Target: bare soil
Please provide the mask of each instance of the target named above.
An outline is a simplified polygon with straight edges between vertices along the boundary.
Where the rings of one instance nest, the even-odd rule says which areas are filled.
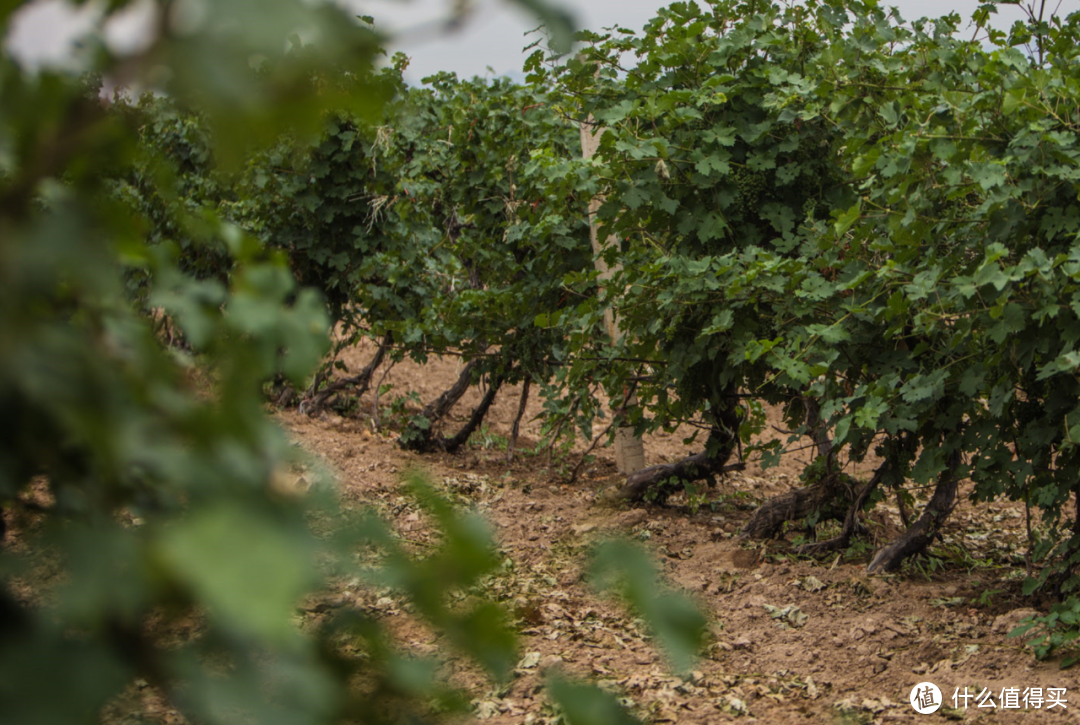
[[[800,532],[790,531],[782,541],[743,542],[736,534],[759,502],[793,487],[810,451],[792,454],[776,469],[753,467],[729,476],[693,508],[679,495],[665,505],[615,506],[602,495],[620,483],[610,450],[601,448],[573,487],[563,483],[584,446],[552,463],[528,450],[541,438],[538,398],[531,399],[515,459],[508,464],[504,447],[518,404],[519,387],[502,390],[480,434],[458,455],[419,455],[399,450],[394,435],[393,399],[414,392],[426,403],[454,382],[461,362],[450,358],[395,365],[380,382],[394,386],[380,396],[379,429],[374,424],[371,392],[350,417],[280,412],[279,421],[300,444],[335,471],[343,507],[375,506],[408,541],[426,542],[436,535],[400,488],[403,471],[420,469],[451,498],[484,514],[509,564],[492,578],[485,591],[515,614],[523,659],[510,685],[500,687],[480,676],[472,665],[454,662],[454,680],[470,689],[476,718],[494,723],[547,723],[556,716],[543,691],[544,672],[554,667],[595,681],[624,697],[644,722],[710,723],[727,721],[872,723],[893,722],[1080,722],[1080,687],[1075,670],[1060,670],[1057,661],[1037,662],[1022,640],[1006,636],[1034,603],[1020,595],[1025,541],[1023,508],[1008,504],[976,507],[964,499],[950,518],[942,541],[899,573],[867,578],[865,568],[872,550],[902,530],[894,500],[878,506],[870,521],[872,539],[822,561],[791,556],[790,543]],[[691,593],[710,618],[711,642],[687,679],[674,676],[642,623],[618,603],[597,596],[582,576],[590,544],[614,534],[640,540],[655,554],[670,582]],[[442,652],[439,634],[415,623],[405,604],[391,593],[346,589],[334,595],[382,616],[406,646],[423,653]],[[1003,688],[1066,688],[1067,709],[1003,709]],[[680,432],[646,439],[647,464],[676,460],[690,453]],[[929,680],[944,692],[945,707],[933,715],[918,715],[908,702],[912,687]],[[953,708],[954,692],[976,695],[988,688],[993,706]],[[451,427],[462,423],[481,396],[472,389],[455,410]],[[345,354],[349,369],[361,367],[371,348]],[[398,418],[420,405],[402,398],[396,409]],[[770,424],[780,427],[777,411],[770,411]]]

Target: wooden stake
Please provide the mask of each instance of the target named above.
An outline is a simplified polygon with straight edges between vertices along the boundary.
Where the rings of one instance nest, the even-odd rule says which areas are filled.
[[[636,436],[632,427],[620,426],[615,433],[615,453],[617,470],[623,474],[630,474],[645,468],[645,459],[642,439]],[[609,268],[603,256],[604,249],[618,243],[618,239],[610,235],[602,245],[599,239],[595,217],[604,200],[603,195],[596,195],[589,202],[590,238],[595,260],[595,265],[602,283],[610,280],[613,274],[622,268],[619,264]],[[603,130],[597,127],[591,117],[580,125],[582,152],[584,158],[591,158],[597,150]],[[604,311],[605,328],[614,343],[622,339],[614,312],[609,308]],[[624,403],[625,409],[637,405],[636,396],[630,395]]]

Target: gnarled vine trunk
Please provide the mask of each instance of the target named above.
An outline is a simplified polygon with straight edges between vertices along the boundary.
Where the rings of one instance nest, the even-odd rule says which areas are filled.
[[[859,514],[881,482],[887,469],[884,462],[875,472],[871,479],[862,486],[848,510],[839,535],[825,541],[809,543],[798,547],[795,551],[801,555],[818,555],[833,552],[847,547],[852,537],[865,531],[865,528],[859,520]]]
[[[334,380],[302,403],[303,411],[309,415],[313,415],[323,408],[335,395],[351,387],[355,387],[357,398],[362,397],[370,386],[374,373],[384,360],[386,351],[392,343],[392,333],[387,332],[379,344],[372,359],[358,375]]]
[[[818,482],[808,486],[783,493],[763,503],[750,518],[740,533],[743,537],[759,539],[765,539],[777,536],[786,522],[800,520],[817,513],[823,513],[828,518],[840,518],[839,512],[848,510],[854,496],[838,475],[827,475]]]
[[[728,466],[728,461],[738,445],[739,419],[736,396],[730,395],[714,408],[713,427],[706,444],[706,450],[671,464],[655,465],[630,474],[623,485],[615,495],[616,498],[628,500],[643,500],[649,492],[653,492],[661,499],[683,484],[700,480],[711,480],[718,474],[745,468],[740,461]]]
[[[954,451],[950,456],[946,468],[940,475],[934,492],[921,515],[901,536],[876,552],[867,568],[868,573],[897,569],[905,558],[922,552],[940,533],[942,527],[955,505],[959,479],[956,473],[961,461],[960,454]]]
[[[428,422],[428,427],[424,428],[412,422],[399,438],[399,445],[406,449],[424,453],[439,450],[453,453],[460,449],[483,422],[504,380],[503,376],[496,375],[492,377],[489,387],[468,420],[456,434],[448,438],[436,432],[436,423],[446,415],[465,393],[472,383],[472,374],[479,361],[474,359],[467,364],[453,385],[425,408],[421,414]]]
[[[840,512],[850,510],[852,500],[858,498],[845,483],[845,479],[834,470],[834,448],[826,426],[821,418],[819,405],[816,399],[805,397],[795,397],[792,402],[799,401],[806,407],[806,423],[807,433],[813,441],[817,457],[824,461],[824,470],[820,480],[808,486],[783,493],[763,503],[751,517],[740,533],[745,538],[765,539],[777,536],[786,522],[800,520],[817,513],[823,513],[828,517],[847,520]],[[856,529],[860,526],[856,515],[851,525]]]
[[[456,451],[467,442],[469,438],[481,424],[492,404],[502,384],[502,378],[494,376],[487,391],[469,419],[459,432],[450,438],[436,437],[435,442],[438,447],[445,451],[452,453]]]
[[[531,386],[532,378],[527,375],[524,380],[518,408],[513,424],[509,440],[508,439],[506,462],[511,463],[513,459],[516,448],[520,430],[520,424],[525,414]]]
[[[399,443],[403,449],[421,452],[427,452],[435,449],[435,425],[448,413],[464,394],[472,383],[472,375],[479,363],[479,359],[473,359],[467,363],[453,385],[425,407],[421,413],[422,418],[427,421],[427,429],[411,422],[399,438]]]

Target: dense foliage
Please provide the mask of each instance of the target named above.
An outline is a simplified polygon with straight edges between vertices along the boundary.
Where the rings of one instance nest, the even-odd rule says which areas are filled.
[[[528,86],[434,77],[426,89],[408,89],[384,71],[398,98],[378,121],[339,115],[314,143],[280,145],[244,170],[241,201],[220,201],[228,217],[288,254],[295,277],[327,291],[335,321],[389,345],[397,355],[460,354],[474,361],[462,383],[487,378],[491,398],[505,380],[536,379],[544,388],[548,430],[592,435],[602,387],[616,412],[641,432],[688,422],[706,432],[704,453],[629,477],[626,496],[664,496],[675,485],[689,488],[758,453],[767,464],[781,456],[781,445],[752,446],[765,403],[782,404],[792,430],[812,437],[818,456],[802,476],[810,484],[763,506],[745,529],[749,536],[773,536],[789,522],[843,521],[841,536],[802,547],[804,554],[836,550],[859,531],[859,513],[892,489],[909,505],[912,487],[934,490],[906,534],[874,555],[870,570],[893,568],[934,541],[956,500],[960,480],[972,479],[974,500],[1016,499],[1042,514],[1043,526],[1032,532],[1032,557],[1043,564],[1025,587],[1067,597],[1077,589],[1080,526],[1065,506],[1078,496],[1074,435],[1077,411],[1074,290],[1077,180],[1077,18],[1036,15],[1005,32],[991,28],[992,4],[975,13],[975,35],[962,37],[960,16],[909,23],[871,2],[825,0],[792,7],[728,0],[710,4],[674,3],[639,32],[582,33],[583,50],[569,56],[537,50],[527,62]],[[430,403],[402,435],[403,445],[451,448],[483,416],[484,404],[459,435],[443,439],[432,430],[461,389]],[[609,243],[595,265],[585,238],[591,199],[602,200],[594,220]],[[842,469],[873,454],[880,464],[870,481],[854,482]],[[579,158],[578,126],[602,135],[595,158]],[[617,341],[603,334],[602,319],[614,313],[622,333]]]
[[[363,336],[379,341],[398,359],[407,354],[421,362],[429,354],[453,352],[477,363],[469,369],[474,380],[487,375],[495,387],[527,378],[545,382],[568,330],[534,324],[537,307],[555,309],[566,304],[565,276],[591,267],[587,221],[581,214],[574,186],[563,179],[564,167],[580,154],[577,128],[558,116],[545,93],[505,81],[460,81],[450,73],[432,77],[429,87],[407,88],[399,76],[406,60],[400,58],[370,81],[394,95],[374,120],[343,111],[334,111],[319,135],[309,139],[283,138],[235,171],[212,162],[200,113],[179,111],[172,99],[147,96],[130,112],[141,130],[143,145],[178,168],[182,185],[171,204],[161,202],[152,166],[121,184],[121,193],[152,219],[155,236],[176,233],[187,206],[208,207],[284,254],[297,282],[323,291],[339,347],[354,345]],[[227,265],[204,264],[206,245],[191,246],[181,234],[184,264],[190,269],[227,274]],[[418,416],[405,442],[428,448],[432,422]],[[355,88],[361,81],[350,74],[332,70],[320,82]]]
[[[142,677],[198,722],[229,722],[240,711],[261,722],[404,721],[462,708],[460,695],[437,680],[435,663],[401,652],[375,620],[346,615],[321,632],[301,634],[291,620],[297,600],[339,574],[400,589],[423,617],[497,679],[514,665],[513,638],[491,602],[451,607],[446,592],[466,590],[498,562],[483,526],[415,480],[410,488],[443,529],[442,549],[414,559],[377,518],[349,519],[326,496],[299,500],[276,484],[297,454],[263,412],[267,384],[288,385],[311,403],[331,387],[329,349],[370,336],[392,357],[460,354],[471,361],[462,384],[487,381],[486,406],[504,382],[535,380],[544,390],[549,430],[593,432],[598,388],[639,432],[689,423],[707,432],[704,453],[645,478],[654,493],[703,480],[752,455],[763,403],[782,403],[792,429],[812,437],[818,453],[801,488],[757,512],[746,533],[772,536],[791,520],[815,521],[826,511],[844,522],[841,537],[804,548],[809,553],[844,547],[886,485],[911,503],[910,486],[934,489],[907,533],[873,555],[871,570],[893,568],[934,541],[967,478],[976,501],[1019,500],[1041,515],[1026,592],[1044,591],[1060,601],[1036,626],[1040,656],[1075,641],[1080,613],[1080,485],[1080,286],[1080,14],[990,30],[991,5],[976,12],[975,36],[962,36],[959,16],[910,23],[866,0],[819,0],[788,8],[758,0],[672,4],[643,30],[581,35],[584,50],[571,56],[537,50],[527,63],[528,85],[437,76],[421,89],[402,83],[403,57],[376,71],[377,35],[330,4],[226,1],[192,26],[165,14],[160,37],[141,55],[116,59],[100,47],[95,69],[157,93],[107,110],[86,84],[54,71],[31,75],[0,53],[0,397],[0,504],[22,532],[32,520],[40,532],[3,553],[0,598],[0,720],[16,722],[95,721],[104,702]],[[685,667],[702,625],[684,600],[661,590],[647,558],[618,544],[599,552],[597,581],[624,592]],[[567,681],[551,683],[571,722],[599,722],[617,707],[609,696]],[[402,431],[402,443],[424,451],[461,441],[435,431],[447,407],[435,400]],[[596,198],[604,248],[601,279],[589,241],[589,202]],[[875,453],[880,466],[870,481],[851,481],[842,468]],[[604,131],[595,157],[580,158],[579,125]],[[197,619],[199,634],[168,647],[159,633]],[[604,334],[604,314],[617,318],[622,337]],[[17,6],[0,8],[1,32]],[[783,451],[757,447],[767,463]]]
[[[611,262],[622,263],[609,295],[626,334],[613,356],[629,362],[596,364],[585,336],[564,382],[572,391],[596,376],[615,392],[637,373],[642,430],[699,417],[711,429],[710,456],[726,461],[736,446],[735,427],[752,420],[754,400],[786,402],[790,422],[814,437],[821,455],[811,487],[763,507],[746,532],[771,535],[784,520],[813,515],[838,495],[849,500],[848,525],[881,483],[935,488],[930,500],[904,536],[876,553],[869,568],[892,568],[933,541],[953,505],[961,478],[974,481],[974,500],[1018,499],[1042,513],[1045,527],[1033,556],[1048,565],[1024,589],[1047,587],[1069,597],[1079,586],[1080,522],[1065,505],[1080,502],[1075,439],[1078,408],[1075,287],[1080,109],[1079,15],[1019,23],[1008,32],[988,29],[991,4],[975,14],[976,35],[962,37],[959,15],[909,24],[872,2],[824,2],[784,8],[756,2],[717,2],[706,8],[676,2],[639,34],[622,29],[588,37],[589,49],[561,64],[532,59],[533,82],[558,82],[581,118],[606,126],[595,168],[608,195],[599,216],[622,243]],[[873,450],[881,457],[877,474],[858,491],[836,484],[842,460],[860,460]],[[846,544],[853,528],[845,524],[843,537],[804,550]]]
[[[422,722],[468,708],[468,700],[438,678],[439,660],[415,656],[398,645],[376,618],[351,610],[314,632],[300,631],[295,608],[337,576],[395,590],[457,649],[495,678],[505,677],[518,659],[502,608],[481,598],[451,605],[451,594],[466,591],[501,561],[481,520],[453,507],[418,480],[408,488],[441,529],[441,544],[422,558],[411,555],[383,522],[339,510],[326,484],[300,497],[288,473],[301,455],[264,413],[264,385],[277,377],[303,389],[330,348],[330,324],[361,297],[365,257],[380,244],[361,233],[340,240],[329,234],[340,208],[312,218],[307,198],[257,168],[262,164],[340,165],[349,127],[355,127],[362,158],[356,190],[377,174],[378,135],[367,136],[398,89],[393,72],[373,70],[379,39],[371,29],[328,3],[224,1],[193,19],[162,3],[158,37],[140,54],[119,58],[94,47],[94,70],[160,95],[137,106],[104,104],[96,85],[50,69],[31,73],[0,51],[0,403],[5,413],[0,448],[0,535],[0,721],[14,723],[99,723],[103,707],[130,687],[152,687],[192,723]],[[678,655],[693,650],[703,624],[678,595],[659,593],[651,563],[618,550],[609,559],[629,583],[649,582],[648,596],[637,602]],[[551,690],[578,723],[599,722],[588,707],[618,708],[613,696],[560,679]],[[4,35],[19,3],[0,6],[0,35]],[[330,194],[316,179],[333,172],[310,168],[311,189]],[[297,31],[316,43],[300,46]],[[319,244],[343,244],[328,254]]]

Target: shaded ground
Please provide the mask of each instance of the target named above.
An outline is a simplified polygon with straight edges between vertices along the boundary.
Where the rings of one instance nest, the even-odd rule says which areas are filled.
[[[628,698],[636,713],[648,722],[709,723],[727,721],[860,723],[952,720],[968,722],[1080,722],[1080,687],[1075,670],[1060,671],[1056,662],[1037,662],[1019,640],[1005,638],[1031,602],[1019,596],[1024,544],[1024,509],[1013,506],[975,507],[963,500],[947,525],[944,540],[926,557],[894,575],[867,578],[863,571],[874,546],[897,533],[899,518],[895,507],[882,506],[870,524],[875,541],[862,541],[846,553],[820,561],[790,557],[787,540],[753,545],[735,536],[758,502],[796,485],[796,460],[763,472],[755,466],[725,479],[694,512],[677,496],[665,506],[617,507],[604,502],[601,493],[619,483],[609,451],[603,449],[575,486],[564,485],[542,456],[523,454],[507,465],[503,446],[518,405],[518,388],[502,392],[483,431],[462,454],[421,456],[399,450],[390,431],[373,431],[368,395],[357,417],[278,415],[282,424],[301,444],[337,472],[343,506],[375,506],[406,540],[422,545],[433,536],[422,516],[399,488],[402,471],[419,467],[456,502],[475,507],[492,523],[506,562],[484,589],[514,613],[524,656],[514,680],[501,690],[466,667],[454,676],[473,691],[476,717],[494,723],[544,723],[554,717],[542,691],[542,671],[553,666],[595,680]],[[689,680],[672,677],[641,625],[618,604],[597,597],[583,580],[582,569],[590,543],[613,533],[644,541],[656,554],[671,581],[692,592],[711,619],[712,642]],[[390,593],[346,589],[335,594],[348,605],[380,613],[406,643],[422,653],[440,650],[438,635],[414,624],[405,606]],[[459,370],[456,360],[435,360],[423,367],[400,363],[382,382],[395,386],[380,398],[384,406],[414,390],[425,403],[448,386]],[[1067,708],[1002,709],[1003,688],[1066,688]],[[912,686],[927,680],[940,686],[947,707],[931,717],[917,714],[907,702]],[[688,453],[678,433],[646,440],[647,463],[674,460]],[[988,688],[996,706],[951,710],[953,693],[965,689],[974,696]],[[539,406],[532,400],[518,451],[531,447],[539,437],[539,424],[528,420]],[[471,390],[455,412],[462,419],[480,397]],[[385,406],[379,420],[386,426],[394,414]]]

